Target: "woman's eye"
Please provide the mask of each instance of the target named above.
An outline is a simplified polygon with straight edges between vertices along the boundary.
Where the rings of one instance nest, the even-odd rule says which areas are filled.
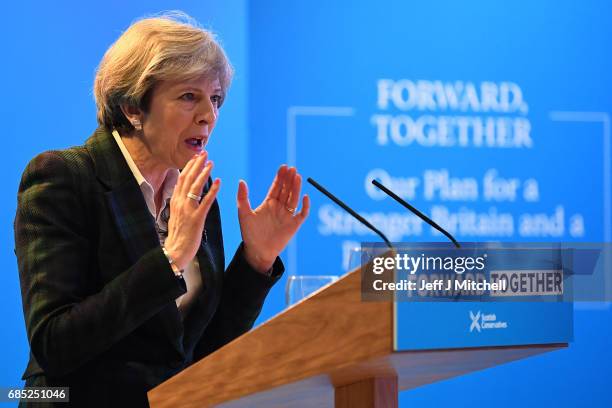
[[[221,102],[222,99],[220,95],[215,95],[211,96],[211,101],[217,106],[219,106]]]
[[[195,99],[195,95],[193,93],[189,92],[182,95],[181,95],[180,99],[187,101],[193,101]]]

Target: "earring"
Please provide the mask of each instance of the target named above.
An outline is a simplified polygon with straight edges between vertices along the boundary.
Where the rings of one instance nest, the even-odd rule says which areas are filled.
[[[132,126],[138,131],[142,130],[142,126],[140,121],[136,120],[135,119],[132,123]]]

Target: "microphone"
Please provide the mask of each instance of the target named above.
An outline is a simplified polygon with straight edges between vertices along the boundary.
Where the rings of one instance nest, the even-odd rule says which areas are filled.
[[[402,205],[420,218],[434,228],[439,231],[447,237],[452,241],[456,248],[460,248],[459,244],[453,236],[428,217],[422,213],[417,209],[401,198],[389,189],[373,178],[372,183],[373,184],[384,192]]]
[[[384,234],[376,228],[371,224],[364,218],[339,199],[332,194],[319,184],[308,176],[307,181],[317,189],[346,211],[360,222],[366,226],[371,230],[381,237],[386,244],[390,249],[394,250],[394,247]]]

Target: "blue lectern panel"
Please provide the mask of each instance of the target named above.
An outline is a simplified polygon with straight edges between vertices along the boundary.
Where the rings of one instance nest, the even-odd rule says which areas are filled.
[[[395,351],[404,350],[565,343],[573,340],[573,315],[572,292],[574,272],[589,273],[585,268],[577,268],[566,255],[574,253],[573,249],[561,249],[558,244],[511,244],[468,243],[459,249],[439,243],[420,243],[397,248],[396,259],[409,262],[399,262],[395,265],[394,278],[396,282],[407,282],[411,279],[417,289],[395,291]],[[457,290],[456,285],[470,280],[479,280],[488,288],[473,291]],[[506,282],[503,289],[499,290],[486,285],[500,281],[501,275]],[[437,281],[441,283],[441,287],[418,291],[426,282],[431,285]],[[436,267],[434,260],[443,260],[454,268],[443,270],[441,261]],[[468,272],[465,267],[468,259],[476,261]],[[570,272],[564,269],[566,263],[574,268]],[[363,273],[369,273],[370,269],[365,267]],[[588,262],[588,268],[592,267],[593,262]],[[455,290],[438,289],[451,287]],[[407,270],[405,266],[416,266]],[[385,277],[379,270],[379,277]],[[592,257],[599,255],[595,251]]]
[[[429,349],[540,344],[565,343],[573,341],[573,305],[567,302],[551,303],[521,303],[459,302],[427,303],[397,302],[395,306],[395,337],[394,350],[399,351]]]

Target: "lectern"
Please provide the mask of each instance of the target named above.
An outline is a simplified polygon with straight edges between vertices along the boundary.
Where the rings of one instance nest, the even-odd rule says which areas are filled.
[[[453,347],[453,332],[448,333],[449,343],[439,342],[431,347],[417,343],[403,347],[396,337],[398,333],[397,318],[404,319],[402,332],[422,337],[427,328],[419,325],[424,321],[422,310],[414,309],[416,325],[407,330],[411,315],[398,315],[398,303],[361,300],[361,272],[355,269],[334,283],[314,293],[253,330],[238,338],[150,391],[148,397],[152,408],[220,406],[227,407],[397,407],[398,390],[405,390],[512,361],[566,347],[571,335],[571,316],[549,309],[551,319],[569,319],[550,323],[557,327],[570,327],[545,338],[537,337],[530,343],[529,332],[518,337],[504,335],[496,341],[489,332],[474,329],[475,316],[485,313],[480,305],[461,304],[459,329],[468,341],[466,346]],[[446,325],[434,314],[433,320],[424,323],[435,328],[438,338]],[[548,324],[540,317],[527,314],[521,318],[538,320],[540,324]],[[422,309],[434,304],[421,303],[413,306]],[[514,327],[513,321],[508,321],[506,332]],[[513,344],[512,338],[519,338],[522,344]],[[448,304],[435,304],[439,307],[453,308]],[[480,337],[486,346],[478,346]],[[497,316],[499,321],[509,316]]]

